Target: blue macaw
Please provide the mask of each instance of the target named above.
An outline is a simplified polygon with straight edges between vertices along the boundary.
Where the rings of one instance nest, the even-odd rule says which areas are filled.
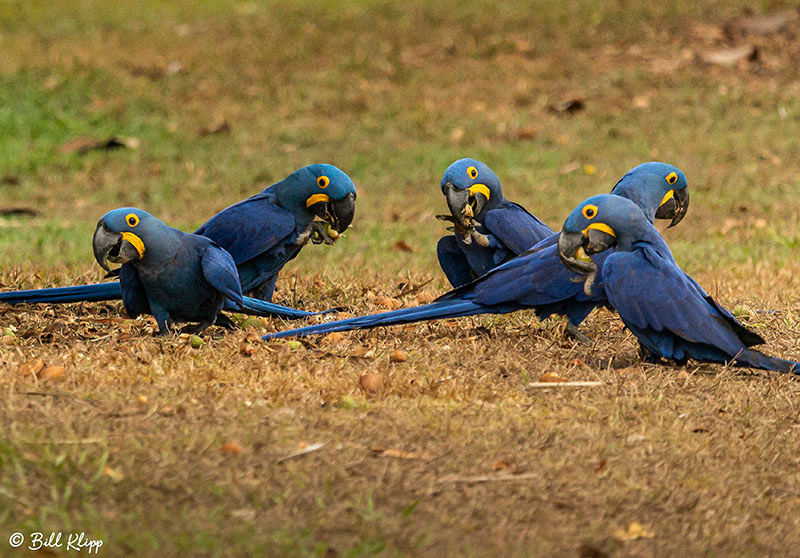
[[[602,305],[606,302],[600,291],[587,296],[580,284],[573,281],[573,276],[561,263],[557,248],[558,234],[553,234],[526,252],[493,269],[481,277],[442,296],[430,304],[367,316],[351,318],[267,335],[265,339],[296,335],[306,335],[473,315],[506,313],[528,308],[534,310],[540,319],[556,314],[566,316],[573,335],[583,337],[576,328],[595,307]],[[678,224],[685,215],[689,204],[686,175],[676,167],[663,163],[651,162],[637,166],[620,179],[613,191],[632,200],[638,207],[646,220],[671,219],[670,227]],[[593,257],[602,260],[606,255],[600,254]]]
[[[206,237],[186,233],[170,227],[148,213],[137,208],[125,207],[110,211],[100,219],[94,234],[92,245],[96,260],[106,271],[110,271],[108,262],[120,263],[127,266],[120,276],[123,304],[131,318],[143,314],[153,315],[158,323],[158,335],[168,334],[172,321],[197,322],[189,331],[198,332],[215,323],[230,327],[230,321],[221,314],[224,298],[236,305],[243,305],[242,293],[235,264],[230,254]]]
[[[446,198],[451,215],[437,215],[438,219],[452,222],[453,226],[449,228],[454,234],[443,237],[438,241],[437,252],[439,263],[453,287],[458,287],[473,280],[553,234],[553,230],[521,206],[504,198],[500,181],[496,174],[483,162],[470,158],[465,158],[454,162],[446,170],[441,182],[441,189]]]
[[[637,205],[622,197],[606,194],[590,198],[578,206],[566,219],[558,241],[558,252],[565,266],[571,271],[587,275],[583,287],[587,296],[603,296],[616,311],[650,356],[672,360],[682,365],[690,359],[800,374],[800,363],[768,356],[749,347],[764,343],[763,338],[740,324],[733,315],[713,300],[700,285],[678,266],[663,238],[642,213]],[[601,264],[592,254],[607,254]],[[602,274],[602,281],[596,280]]]
[[[231,254],[237,266],[243,292],[252,293],[261,301],[245,297],[246,306],[237,310],[259,315],[275,315],[290,318],[315,315],[270,303],[279,271],[286,263],[295,257],[307,242],[332,244],[351,223],[354,215],[356,192],[353,182],[347,175],[335,166],[326,164],[313,164],[297,170],[281,181],[268,187],[260,193],[220,212],[200,227],[195,233],[208,237]],[[90,285],[0,293],[0,302],[17,303],[29,302],[60,303],[86,301],[114,300],[122,297],[119,283],[102,283]],[[123,266],[118,273],[125,274],[128,266]],[[226,300],[226,309],[233,310],[231,306]]]

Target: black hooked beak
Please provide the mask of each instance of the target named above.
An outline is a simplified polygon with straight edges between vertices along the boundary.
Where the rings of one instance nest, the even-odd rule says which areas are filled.
[[[655,218],[660,219],[673,219],[668,228],[675,226],[683,219],[687,212],[689,207],[690,197],[688,189],[684,188],[677,190],[671,190],[665,197],[655,214]]]
[[[588,274],[597,272],[597,266],[589,256],[604,251],[614,246],[616,239],[613,229],[601,223],[597,223],[593,226],[588,227],[584,231],[576,232],[562,230],[559,236],[558,243],[559,256],[562,262],[570,271],[580,274]]]
[[[139,237],[130,233],[124,233],[130,236],[129,240],[125,238],[123,233],[111,232],[101,221],[98,225],[94,234],[92,243],[94,255],[99,265],[108,272],[112,272],[107,262],[119,263],[121,264],[133,260],[139,260],[144,250]],[[141,246],[141,251],[133,244],[138,242]]]
[[[488,202],[488,197],[479,191],[474,191],[476,187],[461,190],[456,188],[452,183],[447,182],[444,187],[445,195],[448,207],[452,216],[462,225],[466,227],[472,226],[471,219],[480,214],[483,209]],[[481,185],[483,190],[489,191],[486,187]]]
[[[353,220],[355,211],[355,203],[356,195],[350,192],[346,197],[340,200],[334,200],[330,202],[330,213],[332,217],[331,225],[337,232],[342,233],[349,227]]]
[[[317,216],[330,226],[331,229],[337,233],[343,233],[350,225],[354,217],[356,195],[352,193],[339,200],[332,200],[325,194],[316,194],[309,199],[312,203],[307,206],[308,211]]]

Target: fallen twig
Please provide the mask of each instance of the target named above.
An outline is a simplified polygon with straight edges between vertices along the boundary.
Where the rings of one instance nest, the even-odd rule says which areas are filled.
[[[316,444],[311,444],[299,450],[277,460],[276,463],[281,463],[288,460],[305,455],[312,452],[317,451],[322,448],[326,444],[322,443],[314,443]]]
[[[533,382],[528,384],[528,387],[535,388],[541,388],[574,387],[594,387],[603,385],[603,382],[597,381],[573,381],[571,382]]]

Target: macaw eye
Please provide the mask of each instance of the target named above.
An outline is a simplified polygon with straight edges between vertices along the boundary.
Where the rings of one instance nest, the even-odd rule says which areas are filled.
[[[673,171],[665,177],[667,181],[670,185],[672,185],[676,183],[678,178],[677,173]]]
[[[136,214],[130,213],[125,218],[127,224],[131,227],[135,227],[139,224],[140,220],[138,216]]]
[[[586,206],[585,206],[582,211],[583,216],[587,219],[592,219],[596,216],[597,212],[597,206],[591,204]]]
[[[467,168],[467,172],[468,176],[472,179],[476,179],[478,175],[478,172],[476,168],[477,167],[471,166]]]
[[[323,189],[327,188],[330,183],[330,179],[326,176],[322,176],[318,177],[317,182],[318,186]]]

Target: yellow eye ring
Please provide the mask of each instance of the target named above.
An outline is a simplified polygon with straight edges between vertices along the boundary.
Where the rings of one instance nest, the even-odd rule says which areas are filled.
[[[327,188],[330,183],[330,179],[326,176],[325,177],[324,175],[317,178],[317,183],[319,187],[323,189]]]
[[[131,227],[135,227],[139,225],[140,220],[138,216],[133,213],[129,213],[131,214],[126,215],[125,220],[127,224]]]
[[[476,168],[477,167],[471,166],[467,168],[467,172],[468,176],[472,179],[476,179],[478,175],[478,172]]]
[[[585,206],[582,210],[582,215],[587,219],[593,219],[597,214],[598,209],[596,205],[590,204]]]
[[[665,177],[667,181],[670,185],[672,185],[676,183],[678,178],[677,173],[673,171]]]

